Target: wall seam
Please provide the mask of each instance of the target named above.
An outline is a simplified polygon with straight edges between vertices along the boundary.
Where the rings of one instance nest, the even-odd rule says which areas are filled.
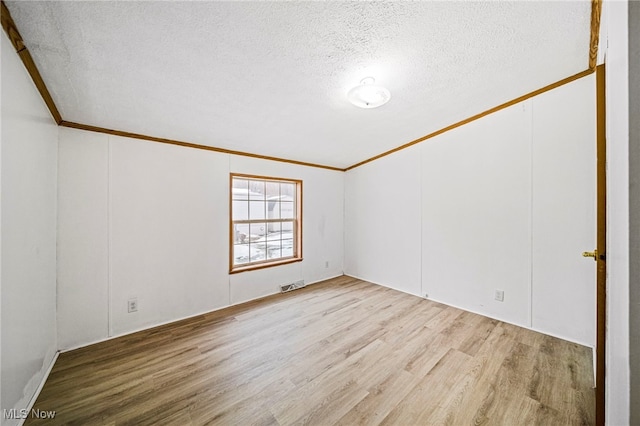
[[[529,301],[528,308],[528,326],[533,329],[533,293],[534,271],[534,101],[532,98],[530,101],[529,126],[530,180],[530,202],[529,211],[530,215],[529,219],[530,245],[529,280],[528,283]]]
[[[59,126],[56,126],[57,145],[56,146],[56,154],[55,187],[54,214],[54,266],[55,303],[54,307],[55,313],[55,322],[54,326],[55,330],[55,344],[56,354],[60,349],[59,335],[58,300],[59,291],[58,280],[58,267],[59,263],[58,258],[58,242],[59,228],[58,224],[59,208],[59,161],[60,157],[59,153],[60,145],[60,130]]]
[[[59,311],[58,307],[60,303],[59,278],[59,261],[58,257],[59,247],[59,211],[60,187],[59,182],[60,158],[61,158],[60,154],[61,138],[59,126],[56,126],[57,138],[57,143],[56,152],[57,156],[56,161],[56,189],[55,212],[55,289],[55,315],[56,321],[55,325],[56,337],[56,347],[59,352],[61,349],[60,340]]]
[[[423,250],[424,246],[423,223],[424,222],[423,215],[423,164],[422,157],[424,144],[418,147],[419,151],[418,155],[419,161],[419,197],[419,231],[420,239],[419,255],[420,263],[419,261],[420,277],[420,296],[426,298],[425,290],[423,285],[424,281],[423,277],[424,263]]]
[[[640,18],[640,4],[631,0],[628,4],[628,71],[629,101],[628,108],[629,136],[628,145],[629,153],[628,157],[629,183],[629,234],[629,283],[637,283],[640,278],[640,217],[638,213],[640,205],[640,150],[637,145],[640,140],[640,127],[637,122],[640,115],[640,108],[638,83],[640,83],[638,76],[640,69],[640,26],[637,22]],[[629,288],[628,302],[629,324],[628,332],[629,350],[629,389],[630,411],[629,416],[630,424],[640,424],[640,397],[640,332],[638,328],[640,324],[640,286],[631,284]]]
[[[107,337],[112,337],[112,264],[111,260],[112,242],[112,204],[111,181],[111,136],[107,136],[107,221],[106,225],[107,229],[107,307]]]
[[[347,243],[346,245],[346,208],[347,210],[346,200],[347,182],[348,170],[342,173],[343,179],[342,207],[342,248],[343,246],[342,255],[342,274],[345,275],[346,273]]]

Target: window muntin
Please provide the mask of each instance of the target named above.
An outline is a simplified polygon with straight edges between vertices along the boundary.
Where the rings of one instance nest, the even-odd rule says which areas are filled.
[[[302,181],[287,179],[231,174],[231,228],[230,273],[238,272],[302,260],[301,211]]]

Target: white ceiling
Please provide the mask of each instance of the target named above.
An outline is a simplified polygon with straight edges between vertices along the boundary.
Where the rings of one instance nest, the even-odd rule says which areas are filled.
[[[7,1],[8,7],[64,119],[68,121],[229,149],[344,168],[588,68],[591,1],[583,1],[391,2],[169,2],[146,1],[64,2]],[[348,104],[345,94],[365,76],[372,76],[391,91],[391,102],[379,108],[366,110]]]

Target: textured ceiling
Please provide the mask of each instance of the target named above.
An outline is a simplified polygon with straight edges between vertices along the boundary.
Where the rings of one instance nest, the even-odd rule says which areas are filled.
[[[351,165],[588,68],[591,2],[585,1],[450,2],[198,2],[110,1],[104,2],[12,1],[6,3],[65,121],[69,121],[234,150],[340,167]],[[368,75],[391,91],[392,100],[381,108],[365,110],[349,104],[345,93]]]

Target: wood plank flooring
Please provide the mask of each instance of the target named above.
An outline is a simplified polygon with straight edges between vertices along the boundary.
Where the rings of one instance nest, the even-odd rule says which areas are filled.
[[[325,425],[530,425],[585,425],[594,424],[594,400],[591,349],[403,293],[344,276],[288,293],[252,302],[61,354],[34,408],[57,411],[55,420],[28,419],[26,424],[129,425],[283,425],[302,424]]]

